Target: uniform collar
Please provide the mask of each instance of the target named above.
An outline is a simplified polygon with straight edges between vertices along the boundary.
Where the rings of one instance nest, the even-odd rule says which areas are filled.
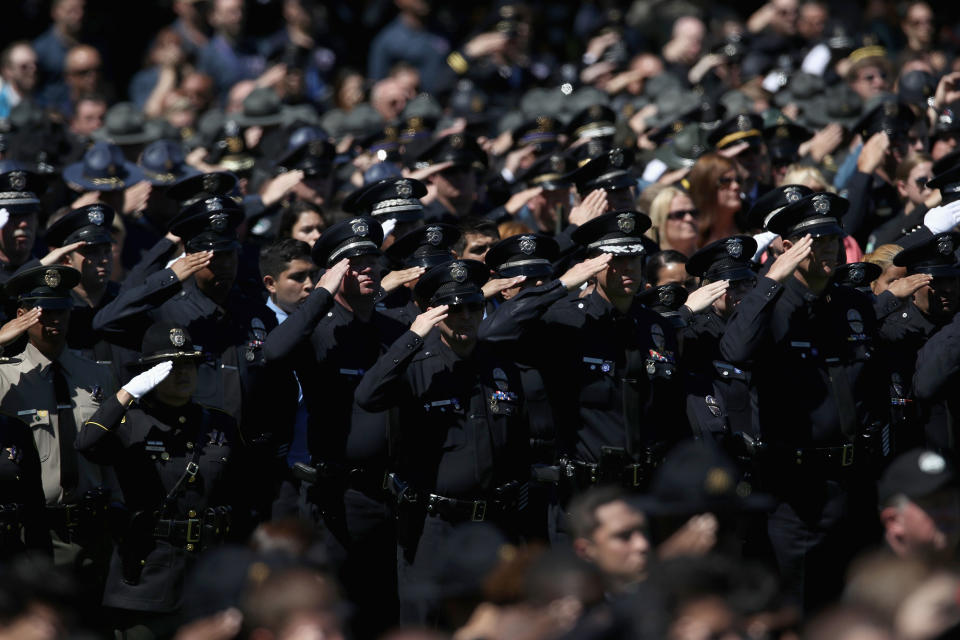
[[[278,324],[283,323],[287,318],[289,314],[282,309],[273,301],[271,297],[268,297],[265,306],[269,309],[275,314]]]
[[[38,364],[42,375],[47,376],[50,372],[50,368],[54,362],[36,348],[32,343],[28,342],[24,350],[24,360],[32,364]],[[68,374],[79,373],[75,371],[76,359],[75,355],[66,346],[56,361],[58,362],[64,371]]]

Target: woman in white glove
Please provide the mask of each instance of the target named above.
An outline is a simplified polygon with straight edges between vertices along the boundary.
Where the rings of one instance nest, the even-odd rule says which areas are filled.
[[[130,515],[128,529],[113,554],[102,604],[118,611],[113,627],[123,631],[144,625],[157,636],[165,636],[175,628],[183,578],[198,553],[222,542],[230,533],[231,512],[241,512],[236,499],[242,494],[235,459],[240,441],[235,420],[226,413],[194,403],[191,398],[197,385],[197,366],[203,353],[196,351],[185,328],[160,321],[145,331],[138,373],[102,406],[80,429],[75,449],[95,463],[113,465]]]

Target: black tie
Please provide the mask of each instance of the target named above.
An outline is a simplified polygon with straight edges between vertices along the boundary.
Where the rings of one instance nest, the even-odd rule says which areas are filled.
[[[54,362],[52,366],[53,380],[57,406],[58,422],[58,429],[57,438],[59,443],[60,461],[60,484],[63,490],[64,498],[66,503],[68,494],[71,496],[78,483],[78,467],[77,454],[74,447],[74,441],[77,435],[77,429],[72,408],[72,400],[70,390],[60,362]]]

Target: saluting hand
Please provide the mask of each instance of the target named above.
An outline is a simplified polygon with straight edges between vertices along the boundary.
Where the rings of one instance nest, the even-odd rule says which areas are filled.
[[[767,274],[768,277],[782,284],[790,277],[791,277],[801,262],[811,253],[813,240],[809,234],[798,241],[789,249],[777,257]]]
[[[608,206],[606,190],[601,189],[595,189],[586,196],[581,203],[572,208],[568,218],[570,223],[581,226],[590,220],[597,217],[605,212]]]
[[[4,346],[13,342],[17,339],[31,327],[39,322],[42,311],[40,307],[35,307],[21,315],[8,321],[0,327],[0,346]]]
[[[159,385],[164,379],[168,377],[173,367],[173,362],[168,360],[156,365],[132,378],[129,382],[122,387],[121,391],[124,391],[134,398],[140,398],[145,395]]]
[[[488,280],[483,286],[482,289],[485,299],[489,299],[504,291],[520,284],[526,279],[526,276],[517,276],[512,278],[500,278]]]
[[[447,317],[448,313],[448,305],[439,305],[441,306],[431,308],[417,316],[409,329],[422,338],[425,338],[433,328]]]
[[[41,265],[46,266],[51,266],[59,263],[63,257],[87,244],[85,241],[78,241],[50,251],[42,258],[40,260]]]
[[[210,264],[213,254],[212,250],[203,252],[191,253],[185,255],[174,262],[170,267],[174,272],[179,280],[183,282],[191,276]]]
[[[349,267],[349,258],[344,258],[327,270],[320,278],[316,288],[324,288],[332,295],[336,295],[340,288],[344,277]]]
[[[574,265],[560,277],[560,281],[568,291],[572,291],[578,288],[599,272],[606,268],[612,258],[612,254],[604,253],[598,256],[583,261]]]
[[[888,290],[896,297],[903,300],[907,299],[917,291],[931,282],[933,278],[930,274],[918,273],[895,280],[889,285]]]
[[[729,287],[729,280],[720,280],[706,285],[702,286],[689,295],[685,305],[693,314],[698,313],[708,308],[717,300],[722,297]]]
[[[395,271],[391,271],[384,275],[381,281],[381,286],[387,293],[391,292],[408,283],[418,279],[427,270],[423,267],[418,266]]]

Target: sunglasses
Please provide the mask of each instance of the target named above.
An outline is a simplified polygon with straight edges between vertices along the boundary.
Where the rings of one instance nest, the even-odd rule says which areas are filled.
[[[481,311],[483,308],[483,302],[468,302],[470,303],[448,305],[448,315],[466,312],[469,313],[475,313]]]
[[[739,183],[739,178],[735,177],[721,177],[717,179],[718,186],[725,187],[730,185],[735,182]]]
[[[689,209],[687,210],[672,211],[667,214],[667,218],[671,220],[681,220],[688,214],[695,219],[699,217],[699,211],[696,209]]]
[[[69,70],[67,73],[68,75],[77,76],[84,76],[96,73],[100,71],[100,67],[89,67],[91,68]]]
[[[931,177],[926,176],[922,177],[919,177],[914,180],[917,187],[922,190],[927,188],[927,184]]]

